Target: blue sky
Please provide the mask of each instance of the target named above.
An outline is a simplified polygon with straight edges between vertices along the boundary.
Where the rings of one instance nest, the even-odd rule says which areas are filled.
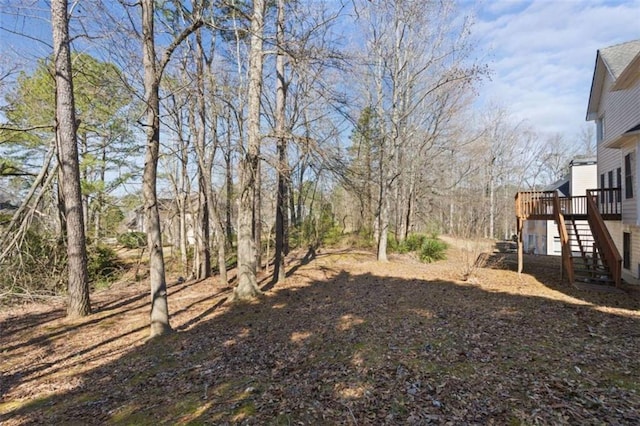
[[[484,52],[492,70],[491,81],[486,81],[481,90],[481,100],[494,102],[506,108],[516,121],[525,120],[537,131],[543,134],[562,133],[568,141],[576,135],[585,124],[586,110],[597,49],[640,38],[640,0],[614,1],[582,0],[485,0],[481,2],[464,1],[463,6],[478,10],[474,32],[480,52]]]
[[[505,107],[515,121],[525,120],[539,133],[563,133],[567,139],[573,138],[586,125],[585,116],[594,63],[597,49],[640,38],[640,0],[612,1],[591,0],[460,0],[464,10],[478,12],[473,33],[478,47],[477,57],[489,64],[492,71],[491,77],[480,89],[480,105],[495,104]],[[40,0],[18,2],[26,13],[40,17],[29,22],[11,15],[17,0],[0,0],[0,23],[16,31],[26,30],[36,37],[50,39],[48,23],[48,7]],[[45,44],[16,39],[4,31],[0,31],[0,55],[5,56],[9,52],[13,58],[22,56],[24,62],[28,63],[49,53],[49,49]]]

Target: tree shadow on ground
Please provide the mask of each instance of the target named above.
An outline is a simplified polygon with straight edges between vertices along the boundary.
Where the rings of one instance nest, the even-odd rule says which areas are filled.
[[[523,258],[523,275],[528,275],[549,288],[583,301],[597,305],[637,310],[640,309],[640,300],[636,297],[622,297],[618,294],[609,294],[593,290],[579,289],[568,283],[567,279],[562,277],[562,271],[561,258],[557,256],[533,255],[525,254]],[[488,257],[486,262],[488,267],[499,269],[506,269],[512,271],[517,271],[517,254],[509,253],[493,253]],[[637,293],[629,289],[627,293]]]
[[[147,312],[149,293],[140,293],[135,295],[111,301],[93,300],[94,313],[87,317],[68,320],[64,309],[59,308],[45,312],[21,315],[18,320],[9,318],[1,323],[3,333],[0,338],[3,353],[7,354],[11,353],[26,357],[33,356],[35,349],[41,349],[40,358],[43,352],[47,357],[13,373],[1,372],[0,389],[0,398],[18,384],[39,380],[45,375],[55,375],[69,368],[74,368],[99,356],[99,350],[112,343],[147,329],[148,325],[123,329],[118,333],[110,333],[104,338],[73,353],[60,356],[56,352],[56,347],[69,336],[82,332],[95,326],[110,327],[118,319],[127,314]],[[198,281],[172,282],[168,286],[173,297],[199,283]],[[40,330],[33,338],[11,340],[17,335],[30,330]]]
[[[640,404],[640,378],[638,317],[627,311],[608,312],[595,305],[580,304],[546,298],[487,291],[478,286],[447,281],[431,281],[352,273],[332,267],[327,269],[328,278],[277,288],[255,302],[222,305],[225,295],[209,300],[211,311],[194,319],[179,332],[153,340],[111,362],[74,377],[78,385],[3,411],[0,421],[9,424],[399,424],[451,423],[455,424],[562,423],[588,423],[602,418],[611,423],[628,424],[640,420],[636,409]],[[78,358],[92,355],[89,349]]]

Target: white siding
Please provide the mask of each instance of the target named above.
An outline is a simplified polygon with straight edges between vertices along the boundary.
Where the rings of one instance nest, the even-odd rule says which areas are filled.
[[[612,238],[614,239],[621,255],[623,255],[623,246],[622,242],[623,238],[623,233],[627,232],[631,234],[631,249],[630,268],[628,269],[622,268],[622,279],[628,283],[640,284],[640,278],[639,274],[640,270],[640,227],[636,226],[625,226],[627,225],[618,226],[614,226],[612,230],[609,226]],[[616,235],[611,232],[613,229],[615,231]]]
[[[640,81],[636,85],[626,90],[621,90],[613,92],[609,92],[611,85],[605,83],[605,91],[600,108],[604,107],[605,114],[604,129],[604,140],[608,141],[618,137],[633,127],[640,123]],[[607,79],[609,83],[611,78],[608,74]]]
[[[597,164],[585,164],[581,165],[579,164],[571,167],[571,178],[570,176],[571,192],[571,196],[579,196],[586,195],[586,191],[589,189],[595,189],[598,185]]]
[[[559,233],[557,224],[553,221],[547,221],[546,249],[546,255],[562,255],[561,246],[559,242]]]
[[[598,144],[597,151],[598,165],[597,163],[598,186],[599,188],[599,177],[602,173],[606,174],[613,169],[614,173],[617,168],[622,166],[622,157],[619,149],[604,148],[603,145],[608,139],[608,130],[610,127],[609,121],[612,121],[611,100],[612,92],[609,91],[613,85],[613,81],[608,71],[605,76],[605,80],[603,86],[603,91],[598,110],[598,116],[604,120],[604,139],[602,143]]]

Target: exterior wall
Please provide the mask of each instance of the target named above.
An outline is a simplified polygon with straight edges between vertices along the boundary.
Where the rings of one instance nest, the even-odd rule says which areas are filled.
[[[610,228],[610,232],[621,254],[623,254],[623,246],[622,242],[623,238],[623,233],[627,232],[631,234],[631,249],[630,268],[628,269],[622,268],[622,277],[625,282],[633,284],[640,284],[640,278],[639,274],[640,270],[640,227],[633,225],[625,225],[618,223],[607,222],[608,228]],[[613,224],[613,228],[609,226]]]
[[[611,76],[607,73],[607,81],[605,85],[603,96],[601,101],[600,112],[605,112],[604,131],[604,137],[605,141],[611,140],[618,137],[633,127],[640,123],[640,83],[636,82],[634,86],[625,90],[620,90],[613,92],[609,91],[612,85]]]
[[[549,255],[562,256],[562,251],[559,233],[557,224],[553,221],[547,221],[547,250],[546,254]]]
[[[598,187],[598,183],[597,164],[579,164],[571,166],[571,175],[570,180],[571,188],[570,192],[572,196],[579,196],[586,195],[586,191],[589,189],[594,189]]]
[[[620,166],[622,169],[622,186],[621,190],[622,206],[622,222],[625,224],[633,225],[637,224],[638,218],[638,210],[637,203],[640,198],[638,192],[638,172],[637,151],[635,146],[625,146],[619,150],[621,153],[621,159]],[[628,199],[627,199],[625,194],[626,188],[625,180],[624,159],[627,154],[631,154],[631,169],[634,173],[633,186],[633,197]]]
[[[603,145],[606,141],[613,138],[612,132],[616,129],[615,125],[610,124],[611,121],[616,122],[612,114],[611,106],[612,102],[612,96],[614,93],[610,91],[613,85],[613,81],[610,74],[606,72],[603,87],[603,92],[600,99],[600,103],[598,107],[598,116],[603,119],[604,125],[604,129],[603,140],[598,143],[597,150],[597,156],[598,162],[597,166],[598,180],[598,188],[600,187],[599,176],[604,173],[606,175],[609,171],[613,171],[622,166],[622,157],[620,149],[603,148]]]

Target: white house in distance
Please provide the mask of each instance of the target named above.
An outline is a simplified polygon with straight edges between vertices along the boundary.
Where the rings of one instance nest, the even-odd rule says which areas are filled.
[[[621,209],[621,220],[608,220],[604,222],[622,258],[622,277],[626,282],[638,284],[640,277],[640,188],[639,182],[640,164],[637,160],[640,149],[640,39],[601,49],[597,52],[587,112],[587,120],[595,122],[597,130],[597,150],[598,188],[611,188],[620,187]]]
[[[595,157],[580,157],[571,161],[569,167],[569,174],[564,178],[546,188],[545,191],[558,191],[560,197],[581,196],[585,196],[588,189],[593,189],[597,187],[597,163]],[[523,240],[525,252],[530,254],[551,255],[561,255],[561,247],[559,233],[557,224],[552,220],[529,220],[524,223],[523,230]],[[584,222],[585,227],[587,225],[586,221],[577,221],[577,223]]]

